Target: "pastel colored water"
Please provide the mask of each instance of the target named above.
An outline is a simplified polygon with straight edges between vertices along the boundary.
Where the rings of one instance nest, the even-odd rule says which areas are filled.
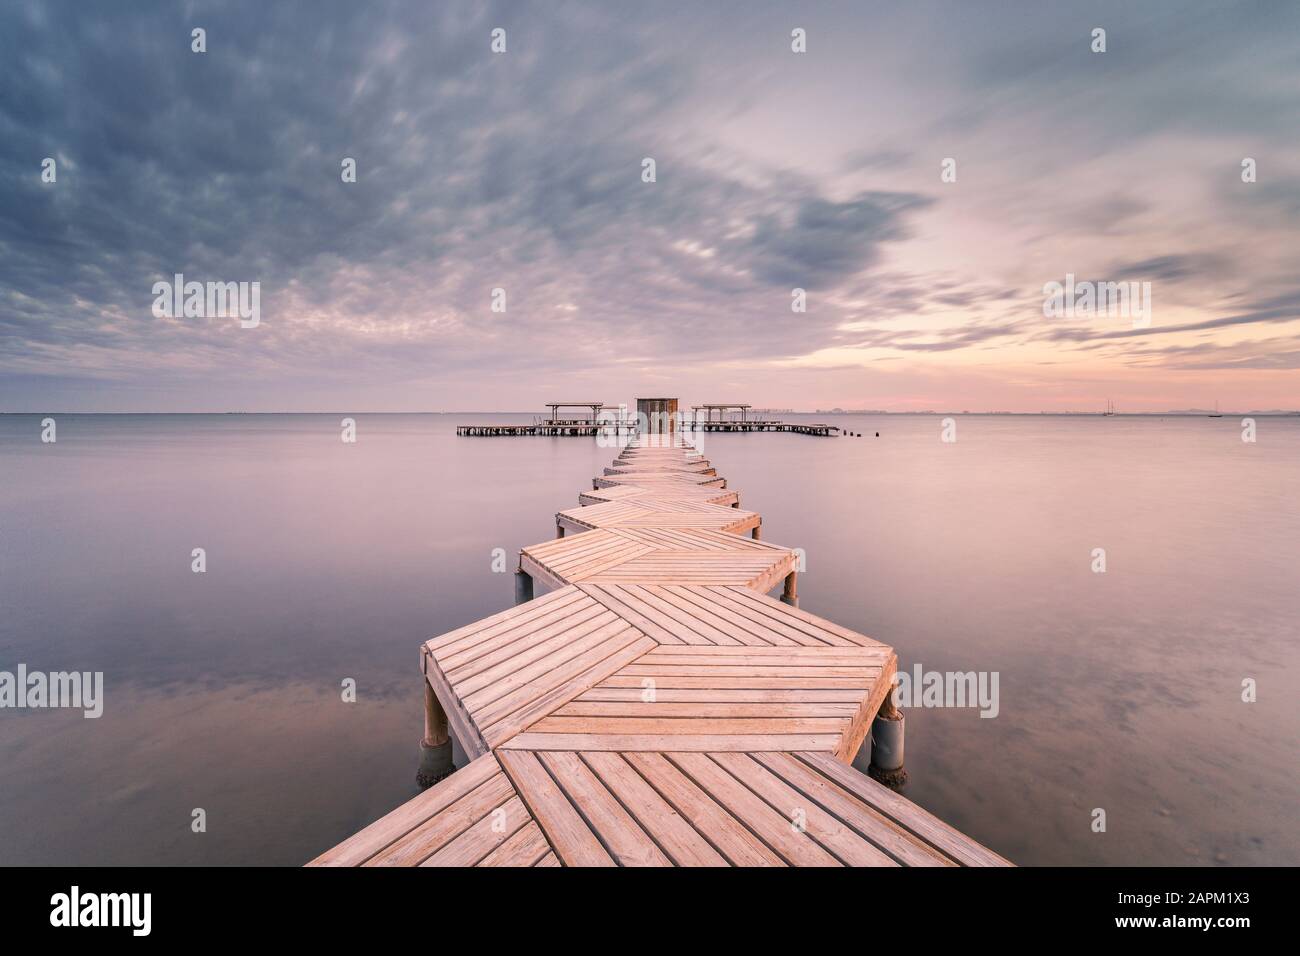
[[[588,439],[455,438],[458,421],[529,420],[523,415],[357,415],[358,443],[340,442],[340,415],[58,416],[58,443],[40,443],[40,416],[0,415],[0,669],[104,671],[105,708],[97,721],[70,710],[0,710],[0,863],[299,864],[411,796],[422,711],[416,649],[421,640],[510,605],[512,580],[491,570],[493,552],[553,537],[553,512],[569,506],[613,453]],[[958,417],[958,442],[943,444],[937,416],[838,416],[831,420],[866,437],[825,439],[775,434],[704,435],[705,451],[764,521],[764,539],[807,549],[801,606],[896,646],[902,669],[999,672],[1000,714],[985,720],[973,709],[908,709],[908,796],[1020,864],[1300,864],[1296,819],[1300,741],[1300,418],[1260,418],[1258,443],[1240,441],[1240,418]],[[206,549],[207,573],[191,572],[193,548]],[[1257,681],[1258,702],[1241,701],[1243,678]],[[1107,573],[1091,572],[1096,547],[1106,548]],[[1091,832],[1094,807],[1106,810],[1106,833]],[[194,809],[206,811],[207,832],[191,832]],[[342,701],[344,679],[356,680],[357,702]]]

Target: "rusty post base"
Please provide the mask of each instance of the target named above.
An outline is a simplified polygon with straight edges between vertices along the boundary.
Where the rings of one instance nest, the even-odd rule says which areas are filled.
[[[451,739],[447,739],[443,744],[430,745],[422,741],[420,747],[420,761],[416,776],[417,783],[422,789],[426,789],[449,776],[456,769],[453,762]]]
[[[906,784],[908,777],[906,769],[902,768],[895,770],[885,770],[878,767],[873,762],[868,769],[868,775],[890,789],[896,790],[900,789]]]

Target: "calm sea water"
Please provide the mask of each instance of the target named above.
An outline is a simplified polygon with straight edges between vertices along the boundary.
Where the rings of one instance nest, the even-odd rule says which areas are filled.
[[[411,796],[422,713],[417,648],[422,640],[510,605],[512,577],[491,572],[492,553],[553,537],[553,512],[568,506],[614,453],[587,439],[456,439],[456,423],[527,416],[357,415],[358,443],[340,442],[340,415],[57,416],[58,443],[40,443],[40,416],[0,415],[0,669],[104,671],[104,717],[59,710],[0,710],[0,864],[300,864]],[[764,520],[764,539],[807,550],[800,605],[895,646],[903,669],[999,672],[1000,713],[914,707],[908,711],[908,796],[1020,864],[1300,864],[1296,806],[1300,785],[1300,419],[1260,417],[1258,443],[1242,443],[1238,418],[959,417],[957,443],[942,444],[937,416],[844,416],[833,420],[867,437],[826,439],[772,434],[704,436],[705,451]],[[191,549],[206,549],[207,573],[191,573]],[[1243,678],[1257,680],[1258,702],[1241,702]],[[1107,832],[1092,833],[1093,808],[1106,810]],[[1096,547],[1106,548],[1107,573],[1091,571]],[[194,809],[206,811],[207,832],[191,832]],[[356,680],[356,703],[341,700],[344,679]]]

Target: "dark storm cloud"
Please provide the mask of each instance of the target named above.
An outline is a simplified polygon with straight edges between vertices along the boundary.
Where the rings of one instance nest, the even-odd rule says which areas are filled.
[[[761,278],[774,284],[804,286],[816,288],[832,284],[874,263],[878,244],[903,237],[902,214],[929,203],[920,196],[873,193],[859,196],[848,202],[837,203],[814,197],[805,198],[785,216],[764,216],[747,252],[751,254],[754,271]]]
[[[914,158],[912,153],[903,149],[873,148],[868,150],[855,151],[845,158],[842,167],[845,171],[874,170],[894,168],[911,162]]]
[[[700,330],[702,305],[743,295],[788,300],[790,286],[822,289],[875,264],[879,245],[904,236],[903,219],[926,202],[917,195],[877,192],[835,202],[807,181],[781,176],[773,189],[713,169],[672,135],[670,117],[689,92],[690,73],[665,49],[646,49],[613,9],[398,3],[198,4],[188,16],[170,3],[88,6],[55,3],[6,8],[3,52],[9,76],[0,99],[4,193],[0,213],[3,352],[31,366],[60,347],[191,352],[198,366],[231,345],[228,327],[163,324],[150,315],[152,282],[183,271],[188,279],[263,282],[263,313],[277,330],[276,361],[327,361],[331,345],[290,329],[287,316],[317,309],[373,317],[380,358],[397,354],[382,338],[408,316],[435,304],[453,317],[424,329],[439,342],[439,359],[485,364],[544,363],[545,348],[525,348],[512,357],[505,343],[548,329],[603,342],[605,314],[557,318],[554,311],[591,281],[620,277],[628,298],[606,294],[607,305],[627,316],[655,316],[635,347],[649,349],[689,330],[697,354],[733,338],[744,313],[722,309]],[[516,333],[475,354],[483,333],[457,333],[457,314],[481,313],[495,285],[510,287],[513,309],[496,330]],[[779,355],[830,329],[834,318],[826,312],[793,335],[776,324],[745,346]],[[511,53],[496,58],[486,52],[490,28],[506,25]],[[343,187],[338,177],[342,156],[356,157],[360,181]],[[39,161],[47,155],[58,159],[58,184],[39,182]],[[640,161],[649,154],[660,164],[657,184],[640,182]],[[206,29],[208,53],[190,52],[190,29]],[[682,255],[681,242],[705,251],[703,258]]]
[[[1182,255],[1166,255],[1129,264],[1110,270],[1116,279],[1134,279],[1150,281],[1160,280],[1171,281],[1185,278],[1197,271],[1193,257]]]
[[[1159,282],[1164,287],[1186,281],[1202,282],[1219,279],[1230,274],[1234,267],[1229,255],[1215,252],[1169,254],[1127,263],[1115,264],[1105,271],[1113,280],[1127,280]]]

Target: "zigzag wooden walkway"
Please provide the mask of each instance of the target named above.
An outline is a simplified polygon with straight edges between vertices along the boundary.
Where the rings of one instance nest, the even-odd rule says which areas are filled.
[[[316,859],[310,865],[369,866],[851,865],[908,866],[1007,865],[1004,859],[850,766],[891,686],[897,658],[890,647],[797,608],[795,552],[757,539],[762,518],[739,507],[739,496],[682,440],[634,439],[580,497],[581,507],[557,513],[557,539],[522,549],[519,572],[553,589],[536,599],[434,638],[421,647],[427,699],[461,743],[471,762],[439,783]],[[781,602],[766,595],[784,581]]]

